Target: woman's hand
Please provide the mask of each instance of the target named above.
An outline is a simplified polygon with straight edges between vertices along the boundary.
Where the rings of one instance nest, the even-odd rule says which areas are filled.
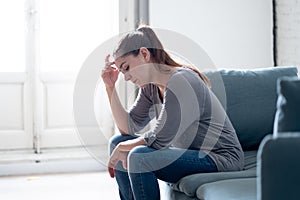
[[[108,167],[108,171],[111,177],[114,178],[116,173],[116,167],[119,161],[121,161],[124,169],[127,169],[127,156],[129,152],[130,151],[126,151],[122,150],[121,142],[114,150],[111,155],[109,160]]]
[[[103,68],[101,76],[106,86],[111,88],[115,86],[115,82],[117,81],[119,73],[119,70],[118,70],[112,66],[116,62],[110,62],[109,59],[110,55],[107,55],[105,59],[105,64],[106,62],[104,69]]]
[[[146,143],[143,137],[138,137],[138,138],[130,140],[125,141],[118,144],[112,153],[109,160],[108,165],[108,171],[111,177],[114,178],[116,173],[116,167],[119,161],[121,161],[124,169],[127,169],[127,157],[130,150],[139,145],[145,145]]]

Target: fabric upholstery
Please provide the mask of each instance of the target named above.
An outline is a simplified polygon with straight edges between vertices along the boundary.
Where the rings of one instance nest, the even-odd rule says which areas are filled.
[[[259,199],[263,199],[280,200],[284,199],[293,200],[299,200],[300,194],[299,186],[300,184],[300,161],[299,157],[300,145],[300,132],[289,132],[291,133],[280,134],[276,137],[268,136],[263,140],[258,153],[258,189]]]
[[[292,77],[285,77],[278,80],[277,87],[278,96],[277,105],[277,109],[276,116],[274,124],[275,133],[300,131],[300,79],[296,77],[290,78]]]
[[[256,159],[257,151],[253,151],[249,152],[245,152],[245,166],[244,168],[248,170],[231,172],[227,172],[207,173],[203,173],[195,174],[188,176],[185,177],[175,184],[171,186],[173,190],[182,192],[191,197],[195,196],[197,188],[204,184],[213,182],[221,180],[232,179],[245,178],[249,178],[256,177]]]
[[[192,196],[187,196],[185,193],[177,191],[171,189],[171,187],[169,187],[168,189],[167,187],[166,195],[164,197],[166,198],[165,199],[174,200],[199,200],[196,196],[190,197]],[[165,198],[163,198],[160,199],[164,199]]]
[[[273,68],[268,68],[248,70],[220,70],[216,72],[211,72],[205,73],[211,81],[213,91],[219,99],[224,107],[235,129],[240,142],[244,150],[257,149],[261,141],[267,134],[271,134],[273,131],[273,123],[276,110],[276,99],[277,101],[276,85],[277,79],[284,76],[297,76],[297,67],[271,67]]]
[[[198,188],[197,192],[197,196],[199,199],[212,200],[222,200],[226,199],[235,200],[256,200],[256,194],[257,196],[256,187],[256,178],[247,178],[245,179],[234,179],[221,181],[205,184]]]
[[[245,160],[245,166],[243,171],[233,172],[225,172],[201,174],[196,174],[185,177],[175,184],[170,184],[170,199],[184,199],[188,200],[196,198],[208,200],[229,199],[233,200],[237,199],[252,200],[256,199],[256,180],[257,172],[256,168],[257,160],[256,156],[258,147],[262,139],[268,134],[273,134],[273,124],[276,111],[277,94],[276,89],[277,80],[282,77],[297,77],[297,68],[293,67],[274,67],[268,68],[249,70],[220,70],[216,72],[209,72],[205,73],[211,81],[213,91],[221,102],[227,113],[237,133],[239,139],[244,150]],[[282,160],[280,164],[276,164],[280,167],[286,158],[282,156],[278,147],[278,152],[272,155],[270,150],[269,159],[274,158]],[[265,168],[265,173],[270,172],[270,177],[273,172],[267,170],[273,167],[269,166]],[[282,178],[286,173],[276,172]],[[285,195],[286,193],[279,189],[275,189]],[[291,162],[295,158],[288,158]],[[293,165],[291,169],[296,171]],[[279,179],[273,182],[275,184]],[[300,185],[295,179],[297,185]],[[299,170],[300,166],[296,165]],[[289,168],[286,164],[284,167]]]

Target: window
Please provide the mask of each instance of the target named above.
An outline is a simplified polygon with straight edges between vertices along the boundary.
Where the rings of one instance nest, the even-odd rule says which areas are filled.
[[[45,72],[62,71],[78,71],[84,61],[91,52],[99,45],[106,40],[115,35],[118,34],[118,0],[101,1],[97,0],[50,0],[46,1],[40,1],[40,44],[41,66],[41,71]]]
[[[1,28],[0,39],[0,92],[5,94],[5,98],[0,99],[0,109],[11,112],[0,112],[0,150],[33,150],[39,153],[39,149],[70,147],[77,147],[81,145],[73,123],[72,102],[74,77],[89,54],[104,41],[119,33],[119,0],[23,0],[1,0],[0,5],[0,24]]]
[[[1,28],[0,39],[0,53],[1,57],[0,62],[0,72],[25,72],[25,27],[24,29],[25,22],[24,5],[24,1],[16,0],[9,0],[3,1],[0,1],[0,24]]]

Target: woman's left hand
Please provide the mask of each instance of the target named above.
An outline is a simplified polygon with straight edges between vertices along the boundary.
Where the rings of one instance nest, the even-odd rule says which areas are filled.
[[[120,143],[114,150],[111,155],[109,162],[109,167],[116,168],[116,166],[119,160],[120,161],[121,161],[123,165],[124,169],[127,169],[127,156],[129,151],[127,151],[121,150]]]
[[[108,164],[108,170],[111,177],[114,178],[115,176],[116,171],[116,167],[119,161],[121,161],[124,169],[127,169],[127,156],[129,152],[130,151],[126,151],[122,150],[121,143],[114,149],[114,150],[111,155]]]
[[[139,145],[145,145],[146,143],[144,139],[145,138],[139,137],[138,138],[130,140],[125,141],[118,144],[112,153],[109,160],[108,165],[108,171],[111,177],[114,178],[116,173],[116,167],[119,161],[121,161],[124,169],[127,169],[127,157],[130,150]]]

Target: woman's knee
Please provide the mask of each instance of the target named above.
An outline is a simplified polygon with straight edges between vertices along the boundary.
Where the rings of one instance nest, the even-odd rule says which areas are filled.
[[[141,171],[147,170],[145,166],[149,165],[147,163],[149,159],[146,158],[149,157],[149,153],[153,152],[155,150],[151,148],[146,146],[137,146],[130,151],[128,155],[127,162],[128,166],[128,170],[132,173],[143,172]],[[150,156],[151,158],[151,155]]]

